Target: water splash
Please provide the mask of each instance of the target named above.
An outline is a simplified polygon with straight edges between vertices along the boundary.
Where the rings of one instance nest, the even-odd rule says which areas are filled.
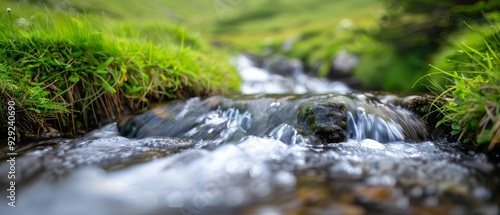
[[[78,169],[71,169],[72,173],[56,184],[42,181],[22,188],[18,196],[24,206],[16,209],[16,214],[87,214],[90,207],[94,214],[118,214],[122,215],[141,214],[180,214],[187,213],[218,214],[239,213],[244,214],[265,207],[269,210],[284,213],[301,210],[308,214],[325,208],[311,204],[312,200],[334,204],[347,204],[368,209],[375,213],[393,213],[404,214],[423,213],[428,208],[448,212],[459,210],[468,213],[494,214],[499,211],[494,201],[497,195],[483,183],[484,178],[495,177],[484,155],[464,154],[456,151],[444,150],[441,146],[431,142],[424,142],[417,144],[398,142],[383,144],[373,140],[350,140],[343,143],[331,144],[314,149],[304,145],[288,145],[273,138],[247,136],[238,141],[222,145],[212,150],[201,149],[194,147],[185,149],[177,153],[145,163],[136,164],[131,167],[105,171],[100,167],[104,162],[96,162]],[[43,159],[48,160],[57,154],[74,155],[83,149],[96,152],[104,151],[117,145],[134,148],[142,140],[129,141],[110,136],[98,138],[98,143],[84,138],[73,140],[76,145],[62,152],[52,153]],[[107,160],[102,157],[84,156],[80,159]],[[10,211],[5,204],[1,204],[0,211]],[[384,207],[371,207],[375,204],[383,204]],[[282,125],[280,130],[287,130],[288,126]],[[348,213],[340,207],[338,213]],[[20,159],[19,165],[29,161]],[[286,204],[293,198],[295,204]],[[466,165],[464,160],[475,165]],[[385,195],[372,195],[376,192]]]
[[[346,98],[346,102],[349,110],[347,114],[347,129],[350,138],[358,140],[367,139],[373,139],[383,143],[406,140],[409,141],[422,141],[427,139],[429,135],[426,124],[421,117],[405,109],[387,103],[383,103],[375,97],[368,97],[365,95],[360,94],[356,95],[352,94]]]
[[[309,140],[298,133],[296,129],[294,127],[287,124],[281,124],[270,132],[269,136],[286,144],[293,145],[293,144],[306,145],[309,143]]]
[[[400,141],[404,140],[404,136],[402,132],[402,127],[398,124],[391,120],[386,121],[379,117],[372,114],[367,114],[363,108],[359,107],[353,111],[348,112],[347,119],[348,117],[348,131],[350,138],[360,140],[369,138],[382,142],[389,142]]]
[[[243,137],[248,132],[246,132],[252,125],[252,117],[251,113],[247,112],[240,113],[239,109],[231,108],[226,110],[218,109],[202,115],[196,118],[196,123],[194,127],[179,136],[194,139],[201,141],[205,141],[209,140],[212,145],[218,144]]]

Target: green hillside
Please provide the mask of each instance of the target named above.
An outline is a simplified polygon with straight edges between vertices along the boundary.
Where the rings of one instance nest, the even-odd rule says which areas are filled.
[[[188,0],[184,1],[162,0],[145,0],[141,1],[129,0],[110,0],[106,1],[90,0],[83,1],[73,0],[62,1],[52,0],[7,1],[1,0],[0,6],[4,8],[10,7],[15,11],[20,11],[24,14],[37,14],[49,11],[60,11],[64,13],[83,13],[100,19],[110,25],[126,23],[139,26],[154,23],[166,23],[185,26],[192,32],[198,33],[212,40],[233,42],[244,46],[250,42],[262,42],[270,37],[278,39],[286,38],[306,29],[325,28],[334,28],[343,18],[349,18],[360,24],[373,23],[378,12],[383,7],[379,0],[340,0],[336,1],[318,0],[299,1],[295,0],[278,0],[274,1],[258,0],[253,1],[233,0]]]

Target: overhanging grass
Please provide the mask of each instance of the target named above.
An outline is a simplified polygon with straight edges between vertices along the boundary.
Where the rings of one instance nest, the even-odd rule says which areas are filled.
[[[152,29],[146,29],[141,36],[141,30],[130,26],[112,30],[99,25],[99,20],[88,20],[85,16],[76,15],[72,16],[55,13],[44,17],[25,18],[11,14],[5,16],[0,25],[0,81],[3,92],[1,103],[3,109],[9,100],[14,100],[19,105],[17,111],[18,120],[18,126],[27,132],[36,135],[46,132],[54,128],[65,133],[74,134],[88,130],[115,118],[117,114],[130,110],[137,110],[152,102],[158,102],[191,96],[236,92],[239,88],[240,81],[235,70],[225,55],[211,49],[201,41],[188,35],[184,29],[159,25]],[[163,41],[156,32],[161,30],[164,35]],[[1,121],[2,127],[6,126],[6,121]]]
[[[438,99],[445,98],[449,102],[440,109],[444,113],[444,117],[440,123],[450,123],[453,129],[452,134],[458,135],[458,139],[464,142],[470,142],[482,144],[488,144],[488,150],[491,150],[495,145],[500,144],[500,29],[492,26],[490,34],[484,34],[469,25],[469,27],[473,30],[482,38],[481,43],[467,43],[463,42],[460,44],[461,50],[456,54],[450,57],[450,62],[454,64],[455,71],[447,71],[430,65],[438,71],[430,74],[444,77],[449,80],[449,84],[441,84],[438,82],[433,82],[433,89],[439,94]]]
[[[359,26],[375,25],[377,21],[374,17],[382,10],[382,2],[377,0],[341,0],[337,1],[317,0],[297,1],[279,0],[271,2],[263,0],[247,1],[226,1],[202,0],[194,2],[188,1],[175,1],[153,0],[142,2],[110,0],[105,2],[94,0],[82,1],[70,0],[64,5],[55,0],[44,0],[48,8],[63,8],[58,10],[70,11],[72,13],[84,13],[92,17],[99,17],[110,25],[120,25],[127,23],[132,26],[143,26],[144,32],[153,29],[157,32],[158,27],[150,25],[151,21],[165,21],[182,25],[194,32],[219,44],[230,45],[225,47],[231,47],[231,51],[261,53],[270,47],[274,49],[276,54],[302,59],[310,66],[321,65],[319,73],[324,76],[331,66],[331,59],[339,50],[346,49],[345,45],[352,41],[354,36],[352,31],[337,32],[338,25],[341,20],[348,18]],[[296,38],[293,49],[285,51],[278,50],[285,40]],[[322,33],[309,37],[305,35],[315,31]]]

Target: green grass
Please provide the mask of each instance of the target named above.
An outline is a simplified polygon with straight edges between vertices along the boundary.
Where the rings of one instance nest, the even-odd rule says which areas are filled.
[[[349,1],[345,0],[337,1],[318,0],[302,1],[291,1],[279,1],[255,3],[255,5],[233,16],[229,16],[217,22],[216,26],[212,31],[218,40],[224,41],[246,50],[252,50],[259,51],[266,46],[280,46],[282,42],[290,38],[297,38],[297,45],[302,44],[307,47],[311,39],[322,40],[326,45],[333,40],[332,36],[341,20],[348,19],[361,26],[370,25],[375,24],[375,18],[377,11],[381,9],[381,3],[376,0],[365,0]],[[312,37],[302,36],[305,34],[309,34],[309,32],[322,32]]]
[[[496,26],[490,29],[491,33],[485,34],[475,28],[468,26],[478,34],[480,43],[469,42],[471,43],[461,42],[459,46],[462,49],[450,56],[448,62],[452,63],[455,70],[444,70],[431,65],[437,72],[431,73],[427,76],[434,76],[443,77],[449,80],[448,84],[442,84],[438,81],[434,81],[433,90],[438,93],[438,99],[443,98],[449,102],[440,109],[444,114],[444,118],[440,123],[446,123],[451,124],[453,130],[451,135],[458,135],[458,139],[465,143],[470,142],[481,144],[488,144],[487,150],[491,150],[496,144],[500,144],[500,35],[500,31]]]
[[[60,2],[55,0],[44,0],[47,8],[63,8],[57,10],[68,11],[72,13],[83,13],[91,17],[97,17],[109,25],[120,25],[124,23],[136,26],[150,25],[151,22],[163,22],[174,23],[185,27],[196,34],[213,42],[230,47],[231,51],[242,52],[266,53],[271,48],[278,54],[302,59],[311,65],[321,64],[321,70],[320,74],[324,75],[330,66],[332,56],[341,49],[347,49],[344,45],[352,40],[353,32],[337,32],[339,24],[343,19],[350,19],[358,27],[370,26],[375,25],[383,4],[380,0],[340,0],[336,1],[320,0],[294,1],[285,0],[267,1],[263,0],[247,1],[209,0],[187,1],[159,0],[134,1],[130,0],[118,1],[119,0],[102,1],[92,0],[84,1],[68,0],[62,7]],[[283,42],[295,37],[294,49],[283,53],[279,48]],[[27,4],[21,3],[15,3],[18,9],[24,8]],[[322,32],[314,36],[307,36],[311,32]],[[28,4],[27,8],[33,8],[33,4]],[[7,5],[0,0],[0,6]]]
[[[181,27],[162,24],[152,24],[139,26],[123,24],[108,27],[97,17],[54,12],[31,16],[14,10],[2,17],[0,25],[0,86],[3,93],[1,110],[5,108],[8,101],[15,100],[17,104],[18,127],[35,136],[47,132],[53,128],[65,133],[75,134],[85,132],[115,118],[116,114],[139,109],[151,103],[192,96],[215,94],[227,94],[239,91],[239,77],[225,54],[212,49],[197,37],[193,36]],[[6,121],[1,121],[2,127],[6,126]]]
[[[321,29],[325,30],[332,29],[344,18],[349,18],[361,25],[367,22],[373,22],[378,10],[382,9],[382,2],[378,0],[340,0],[336,1],[320,0],[291,1],[287,0],[278,0],[274,1],[260,0],[249,1],[237,0],[201,0],[193,1],[151,0],[140,1],[128,0],[111,0],[107,1],[93,0],[82,1],[74,0],[67,0],[65,4],[55,0],[43,0],[45,7],[71,13],[84,13],[88,16],[96,17],[111,25],[124,22],[136,25],[148,24],[152,22],[163,22],[184,26],[191,32],[197,33],[210,40],[226,42],[246,50],[264,42],[272,38],[279,41],[311,29]],[[35,4],[23,3],[28,1],[15,2],[6,0],[0,0],[0,6],[4,8],[10,7],[18,11],[28,11],[32,13],[40,10],[44,10],[44,6]]]
[[[421,50],[416,50],[412,52],[402,53],[398,51],[395,47],[389,44],[379,41],[368,35],[361,35],[351,50],[360,56],[360,64],[354,69],[354,76],[361,81],[364,87],[369,89],[390,91],[391,92],[401,92],[405,93],[412,92],[427,92],[426,88],[427,82],[412,86],[413,83],[426,73],[424,67],[429,63],[422,56]]]
[[[367,43],[360,45],[362,33],[358,29],[371,28],[377,24],[377,17],[382,9],[381,1],[366,0],[350,1],[335,1],[315,0],[289,3],[285,1],[279,1],[264,4],[259,7],[249,9],[233,18],[228,18],[219,22],[215,31],[219,40],[231,44],[239,49],[259,54],[264,56],[271,55],[280,55],[301,60],[319,76],[326,76],[332,67],[332,60],[336,53],[342,50],[356,52],[363,49],[357,47],[372,45]],[[293,45],[289,49],[283,48],[284,41],[291,41]],[[350,22],[351,26],[345,24]]]

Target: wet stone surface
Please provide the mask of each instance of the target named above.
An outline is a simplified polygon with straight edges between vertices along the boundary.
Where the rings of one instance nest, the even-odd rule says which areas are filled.
[[[305,134],[313,136],[318,143],[333,143],[346,141],[347,135],[347,123],[346,125],[347,117],[347,108],[342,96],[326,96],[324,97],[315,97],[302,102],[301,103],[298,110],[298,117],[299,123],[303,126]]]

